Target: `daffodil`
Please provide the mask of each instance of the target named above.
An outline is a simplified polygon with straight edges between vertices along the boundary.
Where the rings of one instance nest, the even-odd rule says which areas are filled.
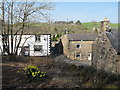
[[[18,74],[20,71],[17,71]]]
[[[43,78],[45,75],[46,74],[43,74]]]
[[[45,73],[47,72],[43,72],[39,71],[37,67],[36,66],[32,66],[30,65],[26,67],[25,66],[24,70],[26,74],[27,76],[28,74],[28,79],[33,79],[33,78],[36,79],[40,78],[45,76],[46,74]],[[31,76],[32,78],[30,78]]]
[[[34,77],[37,76],[33,73],[35,72],[32,72],[32,76]]]
[[[40,71],[37,72],[40,73]]]
[[[39,76],[42,77],[42,75]]]

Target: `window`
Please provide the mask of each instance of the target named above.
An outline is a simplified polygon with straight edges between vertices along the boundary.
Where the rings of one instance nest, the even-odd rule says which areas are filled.
[[[88,53],[88,60],[91,60],[92,58],[91,53]]]
[[[81,46],[82,45],[78,44],[77,43],[76,48],[81,48]]]
[[[24,56],[29,56],[29,52],[27,51],[25,51],[24,54]]]
[[[35,41],[40,41],[40,35],[35,35]]]
[[[34,45],[34,51],[42,51],[42,45]]]
[[[82,54],[78,53],[77,52],[76,57],[81,57],[81,55]]]
[[[22,50],[21,51],[20,55],[25,56],[29,56],[30,52],[30,50],[29,46],[21,46],[18,48]]]
[[[46,38],[43,39],[46,41]]]
[[[88,53],[89,58],[91,55],[91,53]]]

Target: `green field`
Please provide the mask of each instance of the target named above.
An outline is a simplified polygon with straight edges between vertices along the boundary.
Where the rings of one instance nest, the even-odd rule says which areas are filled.
[[[100,27],[100,23],[98,22],[89,22],[87,23],[82,23],[83,27],[85,27],[89,29],[87,30],[92,30],[95,26],[95,28],[99,28]],[[118,24],[116,23],[111,23],[111,28],[118,28]]]
[[[77,25],[73,23],[71,24],[62,24],[48,23],[29,23],[28,25],[28,29],[26,29],[26,33],[34,33],[32,32],[37,33],[43,33],[58,34],[63,34],[66,29],[69,30],[69,33],[74,33],[89,32],[94,32],[93,28],[100,28],[100,23],[98,22],[88,22],[86,23],[82,23],[81,25]],[[116,23],[112,23],[111,26],[113,28],[118,28],[118,24]]]

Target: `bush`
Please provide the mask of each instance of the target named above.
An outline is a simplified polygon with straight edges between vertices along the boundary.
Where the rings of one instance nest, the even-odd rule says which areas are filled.
[[[50,39],[53,41],[58,41],[58,40],[61,36],[61,34],[57,34],[57,36],[53,35],[54,36]]]
[[[46,72],[39,71],[37,67],[36,66],[32,66],[30,65],[28,66],[23,69],[26,74],[27,79],[30,81],[37,80],[46,76]]]

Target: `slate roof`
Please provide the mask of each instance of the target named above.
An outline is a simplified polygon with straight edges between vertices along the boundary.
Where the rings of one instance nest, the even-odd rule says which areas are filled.
[[[113,47],[117,52],[119,55],[120,53],[120,31],[118,31],[118,29],[113,28],[109,31],[111,32],[106,32],[106,34],[110,41]]]
[[[94,41],[97,36],[97,34],[95,33],[81,33],[79,34],[67,34],[69,40],[72,41],[81,41],[79,40],[88,41]]]

